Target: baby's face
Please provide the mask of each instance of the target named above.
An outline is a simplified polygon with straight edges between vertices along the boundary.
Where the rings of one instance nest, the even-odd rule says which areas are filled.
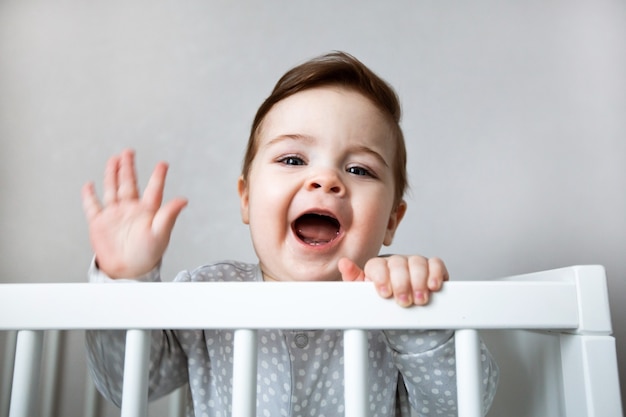
[[[240,180],[239,187],[243,222],[249,224],[253,243],[266,280],[301,281],[340,280],[337,263],[340,258],[347,257],[362,266],[368,259],[377,256],[382,245],[391,243],[395,230],[404,213],[404,203],[394,208],[394,187],[393,164],[396,144],[389,123],[381,113],[367,98],[353,91],[336,87],[321,87],[297,93],[277,103],[265,117],[258,134],[258,150],[251,167],[247,181]]]

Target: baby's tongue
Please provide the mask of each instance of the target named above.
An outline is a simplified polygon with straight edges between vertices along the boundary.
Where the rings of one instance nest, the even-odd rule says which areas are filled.
[[[298,236],[305,242],[312,245],[327,243],[337,236],[339,229],[338,222],[333,218],[326,216],[312,214],[308,214],[299,218],[296,222],[295,226]]]

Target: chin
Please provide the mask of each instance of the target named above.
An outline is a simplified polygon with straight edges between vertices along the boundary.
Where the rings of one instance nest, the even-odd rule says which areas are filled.
[[[313,267],[299,268],[296,269],[294,277],[294,281],[300,281],[304,282],[311,281],[317,282],[326,281],[337,281],[341,280],[341,276],[335,264],[331,269],[322,267],[317,268]]]
[[[276,274],[266,273],[266,269],[262,268],[266,277],[273,281],[311,282],[334,281],[340,281],[341,277],[335,262],[331,265],[327,263],[321,264],[316,264],[304,261],[306,262],[296,262],[278,269],[281,273]]]

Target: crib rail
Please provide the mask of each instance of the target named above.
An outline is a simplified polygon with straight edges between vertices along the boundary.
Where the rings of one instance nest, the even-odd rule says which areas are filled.
[[[574,283],[517,282],[455,282],[447,284],[444,291],[436,295],[427,309],[400,309],[394,302],[376,297],[374,287],[367,283],[196,283],[90,284],[3,284],[0,294],[3,314],[0,320],[0,327],[7,329],[45,329],[53,327],[64,329],[135,329],[256,328],[342,329],[347,328],[373,329],[388,328],[403,329],[416,327],[457,329],[464,328],[531,328],[538,327],[576,330],[579,323],[576,292]],[[484,308],[487,301],[492,309]],[[494,316],[493,311],[502,312]]]
[[[579,336],[611,335],[611,327],[604,269],[596,266],[566,268],[493,281],[447,283],[444,289],[434,297],[427,308],[400,308],[392,301],[378,298],[371,283],[211,283],[29,284],[0,284],[0,330],[18,330],[18,336],[11,404],[10,417],[29,416],[31,412],[29,397],[38,377],[37,360],[41,352],[42,332],[51,329],[127,329],[127,340],[122,417],[146,416],[149,334],[151,329],[223,328],[235,330],[235,347],[233,393],[233,417],[255,416],[256,376],[256,330],[269,328],[328,329],[344,329],[346,417],[366,417],[367,401],[364,371],[367,358],[367,329],[456,329],[458,403],[460,417],[473,417],[482,415],[478,329],[551,329]],[[595,378],[603,381],[606,366],[587,365],[581,372],[583,381],[568,387],[569,393],[592,389],[594,396],[575,399],[586,414],[571,414],[590,417],[597,410],[607,410],[598,400],[607,400],[605,393],[586,385]],[[582,339],[568,349],[570,360],[577,361],[588,354],[587,343]]]

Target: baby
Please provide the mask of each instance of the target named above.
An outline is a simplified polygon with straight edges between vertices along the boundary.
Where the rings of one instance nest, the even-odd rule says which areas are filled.
[[[393,89],[353,56],[337,52],[311,60],[288,71],[260,107],[254,120],[238,185],[243,223],[248,224],[258,261],[257,265],[231,261],[217,262],[179,273],[174,281],[372,281],[381,297],[392,297],[403,307],[427,304],[433,292],[439,291],[449,275],[440,259],[417,256],[378,256],[382,246],[390,244],[407,208],[403,196],[407,186],[406,153],[401,127],[399,102]],[[90,272],[90,281],[110,281],[120,278],[150,281],[159,281],[159,266],[176,219],[187,203],[181,197],[162,204],[167,165],[158,163],[141,197],[136,182],[133,151],[127,150],[109,160],[105,173],[103,203],[98,200],[91,182],[83,188],[83,203],[95,256]],[[257,415],[262,416],[343,416],[343,340],[341,331],[300,331],[287,329],[259,331]],[[444,330],[425,331],[368,331],[370,353],[369,374],[370,416],[410,415],[408,404],[421,416],[456,416],[456,393],[453,332]],[[232,330],[196,330],[152,332],[150,398],[157,398],[188,382],[189,388],[187,416],[228,416],[231,408],[232,354]],[[106,397],[119,404],[121,392],[124,333],[115,331],[90,331],[87,336],[89,362],[96,384]],[[491,404],[497,384],[497,366],[483,344],[484,412]]]

